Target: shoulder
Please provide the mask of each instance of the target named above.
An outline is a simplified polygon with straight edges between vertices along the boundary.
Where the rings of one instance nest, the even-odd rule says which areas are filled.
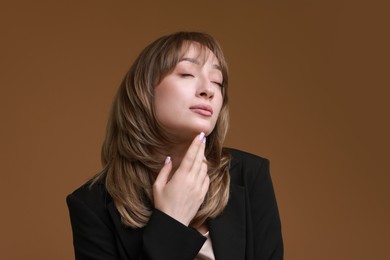
[[[253,164],[265,163],[269,163],[269,160],[263,157],[243,151],[237,149],[231,148],[223,148],[230,153],[232,161],[231,160],[232,164],[240,163]]]
[[[242,170],[246,171],[250,171],[256,169],[269,167],[269,160],[263,157],[233,148],[225,148],[226,151],[228,151],[231,157],[230,168],[231,170],[238,167]]]
[[[255,183],[255,180],[267,179],[269,175],[269,160],[263,157],[233,148],[225,148],[229,153],[231,155],[230,170],[231,181],[233,184],[237,184],[241,186],[251,186],[251,184]]]
[[[105,215],[107,210],[107,206],[112,200],[106,189],[103,181],[99,181],[91,185],[91,181],[88,181],[80,187],[67,196],[67,202],[70,207],[75,204],[82,205],[90,210],[94,212],[98,215]]]

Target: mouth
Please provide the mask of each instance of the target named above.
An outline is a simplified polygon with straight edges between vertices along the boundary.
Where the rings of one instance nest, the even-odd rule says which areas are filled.
[[[213,111],[212,107],[208,105],[201,104],[199,105],[191,106],[190,109],[194,112],[203,116],[211,117],[213,115]]]

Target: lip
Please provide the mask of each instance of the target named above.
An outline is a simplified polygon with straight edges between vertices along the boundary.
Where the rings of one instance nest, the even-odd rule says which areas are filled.
[[[203,104],[198,104],[200,105],[191,106],[190,108],[192,111],[201,115],[211,117],[213,114],[213,110],[211,106]]]

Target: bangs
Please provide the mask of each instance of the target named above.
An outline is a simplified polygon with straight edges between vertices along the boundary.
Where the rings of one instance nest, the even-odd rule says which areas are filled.
[[[155,79],[155,84],[157,84],[167,75],[173,71],[176,66],[184,57],[191,47],[193,46],[197,49],[198,55],[196,58],[200,58],[200,62],[205,62],[210,54],[210,52],[214,54],[218,61],[222,73],[223,79],[222,83],[225,89],[228,84],[228,70],[226,61],[221,48],[217,42],[207,34],[199,33],[191,33],[181,32],[173,36],[161,38],[161,46],[160,50],[157,50],[157,54],[154,73]]]

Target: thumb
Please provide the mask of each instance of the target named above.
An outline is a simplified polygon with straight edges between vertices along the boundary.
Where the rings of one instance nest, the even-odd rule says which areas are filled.
[[[172,167],[171,157],[168,156],[165,161],[164,165],[161,169],[156,179],[155,184],[165,186],[165,185],[168,181],[168,180]]]

